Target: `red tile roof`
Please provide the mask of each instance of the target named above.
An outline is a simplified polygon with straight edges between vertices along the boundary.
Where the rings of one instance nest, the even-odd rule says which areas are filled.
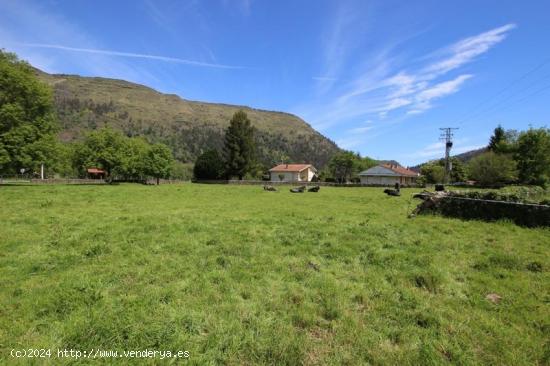
[[[104,170],[96,168],[88,168],[87,171],[88,173],[93,174],[104,174],[105,172]]]
[[[274,167],[269,170],[271,172],[300,172],[310,167],[313,171],[317,170],[310,164],[281,164]]]
[[[398,165],[390,164],[382,164],[383,167],[391,170],[400,175],[407,176],[412,176],[416,177],[419,175],[418,173]]]

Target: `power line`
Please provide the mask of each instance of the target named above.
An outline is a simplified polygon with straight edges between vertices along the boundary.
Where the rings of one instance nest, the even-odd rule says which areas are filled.
[[[504,104],[518,96],[522,99],[519,100],[523,100],[527,99],[522,97],[526,96],[528,97],[532,95],[532,94],[521,95],[525,92],[529,91],[535,87],[539,86],[540,82],[545,80],[550,77],[550,74],[549,74],[539,79],[534,83],[526,86],[526,87],[519,89],[505,98],[489,106],[485,109],[473,114],[469,118],[462,120],[465,122],[473,119],[473,118],[482,116],[493,111]],[[508,109],[509,105],[508,105],[503,109]],[[466,125],[463,122],[461,125]],[[544,85],[543,89],[547,87]],[[513,106],[517,101],[512,104]]]
[[[454,122],[458,124],[462,124],[465,122],[478,115],[477,110],[489,102],[503,94],[518,83],[522,81],[532,74],[540,69],[550,62],[550,58],[548,58],[531,69],[519,77],[508,84],[503,88],[495,94],[487,98],[476,105],[470,111],[470,113],[465,114],[462,118]]]
[[[526,100],[529,98],[534,97],[540,94],[542,94],[548,90],[550,90],[550,84],[548,84],[541,88],[536,90],[532,93],[527,95],[520,99],[506,106],[502,109],[503,111],[508,109],[516,104]]]

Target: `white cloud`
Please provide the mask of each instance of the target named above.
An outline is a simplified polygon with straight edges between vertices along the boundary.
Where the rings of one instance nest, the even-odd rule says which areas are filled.
[[[452,93],[458,90],[458,88],[463,82],[472,77],[472,75],[466,74],[465,75],[461,75],[454,79],[448,81],[442,82],[431,87],[423,90],[417,94],[417,99],[422,101],[425,100],[429,100],[441,97]]]
[[[339,78],[338,76],[345,67],[350,55],[350,51],[353,49],[356,37],[360,35],[365,24],[364,18],[360,26],[358,26],[359,17],[353,6],[349,6],[349,3],[341,2],[337,2],[336,9],[333,11],[335,15],[322,35],[320,40],[323,47],[321,58],[322,68],[320,72],[325,81],[316,85],[318,94],[323,94],[330,90],[334,83]]]
[[[440,158],[444,157],[445,151],[445,143],[441,142],[437,142],[426,146],[420,150],[410,153],[405,156],[408,158],[416,158],[431,159]],[[473,144],[466,145],[468,139],[456,140],[454,145],[455,145],[451,151],[451,155],[455,155],[463,153],[469,151],[479,149],[486,145],[471,145]]]
[[[242,16],[248,16],[251,14],[252,8],[253,0],[223,0],[223,5],[231,9],[237,10]]]
[[[251,14],[253,0],[240,0],[238,1],[233,1],[233,3],[236,3],[240,11],[243,15],[248,16]]]
[[[104,55],[125,57],[147,59],[167,62],[184,64],[194,66],[228,69],[240,69],[243,67],[211,63],[208,63],[190,60],[165,56],[153,55],[118,51],[86,48],[79,48],[60,45],[50,44],[27,43],[23,43],[20,45],[27,47],[56,49],[66,51],[80,52]]]
[[[406,113],[413,114],[417,114],[432,108],[431,101],[457,92],[462,84],[474,75],[465,74],[459,76],[452,80],[446,81],[425,89],[417,93],[415,97],[415,102],[411,109]]]
[[[56,13],[51,12],[50,8],[38,3],[22,0],[14,2],[0,2],[0,41],[4,47],[10,51],[17,53],[19,57],[48,72],[66,72],[71,66],[82,71],[82,74],[88,75],[118,78],[150,85],[158,84],[157,78],[148,71],[142,67],[127,64],[120,59],[108,55],[94,54],[87,54],[84,58],[81,53],[68,54],[63,57],[55,57],[51,51],[42,50],[38,48],[26,47],[20,44],[25,41],[42,44],[56,43],[61,44],[77,44],[90,49],[97,48],[97,42],[83,30],[66,18]]]
[[[363,127],[358,127],[350,129],[349,132],[354,133],[360,133],[358,134],[364,133],[368,131],[373,129],[375,127],[373,126],[367,126]]]
[[[312,79],[317,81],[324,82],[336,81],[337,79],[332,77],[320,76],[313,76]]]
[[[509,31],[515,28],[516,24],[508,24],[477,35],[472,37],[466,38],[446,48],[443,52],[447,57],[431,65],[425,70],[429,73],[443,74],[448,72],[474,60],[478,56],[486,52],[495,45],[505,39]]]
[[[363,139],[356,136],[352,136],[352,137],[343,138],[336,141],[337,145],[342,148],[345,149],[350,150],[355,147],[359,145],[363,142]]]
[[[388,103],[381,107],[379,111],[382,112],[388,112],[392,110],[400,108],[404,106],[406,106],[412,103],[411,100],[403,98],[396,98],[389,100]]]
[[[432,157],[439,156],[444,153],[445,148],[445,144],[442,142],[438,142],[429,145],[418,151],[408,154],[408,156],[413,157]]]
[[[358,38],[353,34],[354,15],[341,10],[336,16],[336,21],[324,52],[327,66],[323,77],[325,81],[319,82],[317,86],[321,92],[313,103],[304,105],[293,110],[310,121],[318,129],[323,129],[361,117],[385,119],[392,113],[395,118],[401,110],[403,117],[423,113],[432,108],[433,102],[458,92],[467,80],[474,76],[470,74],[462,74],[449,80],[441,80],[445,74],[475,60],[479,56],[487,52],[498,43],[504,40],[510,31],[515,28],[515,24],[509,24],[460,40],[429,55],[416,64],[414,69],[408,70],[399,66],[395,47],[387,46],[377,53],[362,56],[368,61],[362,64],[362,69],[355,73],[355,77],[341,77],[342,66],[346,64],[352,47],[349,42]],[[334,80],[351,80],[347,82],[334,83]],[[318,82],[320,77],[313,77]]]
[[[156,25],[163,29],[167,31],[172,31],[168,26],[169,20],[165,13],[157,6],[154,1],[148,0],[144,0],[143,4],[146,9],[146,12]]]

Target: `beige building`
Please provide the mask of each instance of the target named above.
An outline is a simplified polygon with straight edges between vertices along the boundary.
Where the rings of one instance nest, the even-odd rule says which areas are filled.
[[[419,176],[419,174],[406,168],[393,164],[383,164],[371,168],[360,173],[359,173],[361,184],[376,185],[392,186],[398,183],[401,185],[412,185],[416,184],[416,181]]]
[[[270,174],[270,180],[274,182],[310,182],[316,174],[317,170],[310,164],[281,164],[276,166],[269,170]]]

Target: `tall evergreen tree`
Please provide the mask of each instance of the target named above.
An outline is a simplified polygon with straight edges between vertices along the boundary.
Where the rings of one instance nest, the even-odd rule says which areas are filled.
[[[490,137],[489,144],[487,148],[488,150],[498,154],[503,154],[514,153],[517,148],[518,132],[515,130],[505,130],[499,125],[494,131],[493,135]]]
[[[242,180],[245,175],[251,170],[254,164],[255,151],[254,134],[254,130],[249,119],[244,111],[240,110],[234,114],[226,131],[224,148],[226,163],[226,176],[230,178],[235,176]]]
[[[0,172],[10,174],[17,173],[22,167],[28,171],[38,171],[41,164],[52,165],[57,157],[57,141],[54,136],[57,129],[53,106],[52,92],[47,85],[39,81],[30,65],[20,60],[13,54],[0,50]]]
[[[503,126],[499,125],[494,130],[493,134],[490,138],[488,148],[490,151],[497,152],[498,148],[501,143],[505,142],[506,138],[506,131],[501,127]]]
[[[196,161],[194,167],[193,171],[195,179],[209,179],[213,180],[221,178],[224,172],[223,171],[224,166],[223,161],[219,154],[217,150],[213,149],[208,150],[199,156]]]

